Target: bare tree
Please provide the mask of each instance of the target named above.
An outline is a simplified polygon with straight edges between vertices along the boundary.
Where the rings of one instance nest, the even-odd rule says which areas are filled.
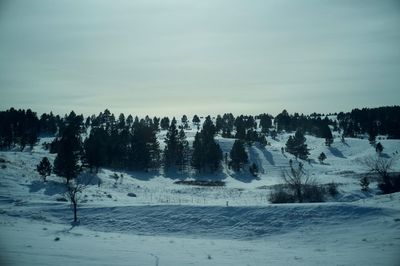
[[[387,180],[385,179],[389,178],[389,173],[392,169],[393,164],[395,160],[394,158],[388,159],[383,158],[379,156],[372,156],[367,158],[362,161],[364,165],[368,168],[368,170],[372,173],[378,174],[382,181]]]
[[[87,187],[91,182],[93,176],[86,180],[82,180],[82,176],[79,177],[81,178],[74,179],[67,183],[66,182],[66,187],[67,189],[65,193],[66,198],[67,197],[71,204],[71,208],[73,209],[74,220],[73,221],[75,224],[77,221],[77,216],[78,204],[80,200],[80,196],[81,194]]]
[[[284,181],[288,187],[292,190],[293,190],[295,198],[301,203],[302,203],[304,199],[303,195],[304,191],[304,188],[309,185],[314,184],[314,180],[310,178],[310,177],[305,171],[303,168],[303,164],[300,162],[297,167],[292,164],[290,164],[290,169],[286,169],[282,171],[282,176]]]
[[[391,159],[387,159],[380,156],[372,156],[363,160],[363,164],[367,167],[370,172],[378,175],[380,179],[378,186],[384,194],[398,191],[400,188],[400,177],[393,176],[389,173],[393,170],[393,165],[397,159],[397,157],[392,157]]]

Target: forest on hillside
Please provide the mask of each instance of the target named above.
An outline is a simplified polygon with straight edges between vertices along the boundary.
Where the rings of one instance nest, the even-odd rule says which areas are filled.
[[[86,117],[77,114],[73,111],[63,117],[50,113],[39,116],[31,110],[17,110],[13,108],[0,112],[0,150],[31,147],[37,143],[39,136],[55,136],[54,141],[45,145],[51,153],[57,153],[54,170],[60,175],[72,179],[79,170],[76,164],[96,171],[101,167],[142,171],[175,169],[182,171],[214,172],[218,170],[222,161],[228,161],[231,168],[238,171],[248,160],[243,146],[257,143],[266,146],[268,136],[274,139],[281,132],[297,132],[286,144],[286,151],[301,159],[307,159],[308,152],[304,136],[306,134],[324,138],[327,146],[333,143],[332,131],[338,132],[343,137],[368,137],[370,142],[374,142],[377,135],[385,135],[389,138],[400,139],[400,106],[387,107],[355,109],[350,112],[325,115],[314,113],[310,115],[289,114],[285,109],[275,117],[269,114],[235,116],[230,113],[213,117],[208,116],[204,118],[195,114],[191,120],[185,114],[179,119],[166,117],[140,118],[136,116],[120,114],[118,118],[107,109],[99,114]],[[216,134],[223,138],[236,138],[235,144],[229,154],[223,154],[215,138]],[[194,128],[197,132],[192,146],[186,139],[185,130]],[[165,147],[162,151],[156,134],[162,130],[168,131],[164,140]],[[256,173],[258,165],[252,165],[254,172]],[[74,162],[66,165],[65,160]],[[69,164],[71,169],[65,169]]]

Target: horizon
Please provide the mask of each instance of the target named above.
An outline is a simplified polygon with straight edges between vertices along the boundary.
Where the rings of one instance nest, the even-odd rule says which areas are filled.
[[[194,115],[196,115],[200,118],[204,118],[209,116],[213,119],[219,115],[223,115],[227,113],[231,113],[236,117],[241,115],[248,116],[256,116],[264,114],[272,115],[274,118],[283,111],[286,110],[290,116],[296,113],[300,115],[309,116],[315,113],[318,115],[324,116],[338,114],[342,112],[345,113],[350,113],[352,110],[357,109],[361,110],[366,108],[367,109],[371,109],[389,107],[400,107],[400,105],[383,105],[385,106],[363,107],[355,107],[348,110],[344,110],[329,112],[314,112],[306,113],[298,112],[294,110],[289,110],[285,108],[279,112],[275,113],[268,112],[254,113],[239,113],[229,112],[210,114],[199,114],[201,113],[189,114],[184,113],[177,115],[170,115],[162,114],[154,115],[146,114],[142,115],[130,113],[122,113],[125,117],[132,115],[132,118],[136,116],[140,119],[145,118],[147,115],[151,118],[156,117],[160,118],[167,117],[171,119],[176,118],[178,122],[185,114],[190,122]],[[89,117],[93,115],[97,116],[107,110],[117,118],[121,113],[118,113],[109,108],[104,108],[100,111],[96,113],[82,113],[75,110],[71,110],[65,113],[59,113],[52,111],[39,112],[32,108],[18,108],[11,106],[5,109],[1,109],[0,112],[12,109],[13,108],[16,110],[25,110],[25,111],[29,109],[33,112],[39,117],[43,114],[49,114],[51,113],[56,116],[59,115],[61,118],[67,115],[73,111],[77,115],[83,115],[84,118]]]
[[[332,113],[360,108],[398,105],[400,97],[400,50],[400,4],[396,1],[353,1],[339,2],[310,0],[306,1],[207,1],[191,3],[179,0],[159,1],[122,1],[117,4],[104,1],[58,1],[56,5],[50,0],[26,1],[3,1],[0,5],[0,92],[0,108],[31,109],[38,113],[66,114],[73,110],[78,114],[93,115],[108,109],[116,114],[122,113],[142,116],[171,116],[215,115],[230,112],[234,114],[256,114],[267,113],[275,115],[286,109],[290,113]]]

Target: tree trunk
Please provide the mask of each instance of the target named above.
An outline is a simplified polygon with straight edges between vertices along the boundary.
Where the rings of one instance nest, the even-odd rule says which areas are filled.
[[[77,222],[77,204],[75,203],[73,203],[74,218],[74,222]]]

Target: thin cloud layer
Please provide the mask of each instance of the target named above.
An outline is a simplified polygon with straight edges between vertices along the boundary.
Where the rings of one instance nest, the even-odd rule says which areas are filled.
[[[157,115],[206,114],[229,112],[254,114],[264,112],[276,113],[284,109],[300,112],[348,110],[355,107],[399,104],[400,94],[400,6],[397,1],[195,1],[56,1],[2,1],[0,11],[0,108],[4,109],[12,106],[46,112],[65,113],[72,109],[86,114],[97,113],[108,107],[114,112]]]

